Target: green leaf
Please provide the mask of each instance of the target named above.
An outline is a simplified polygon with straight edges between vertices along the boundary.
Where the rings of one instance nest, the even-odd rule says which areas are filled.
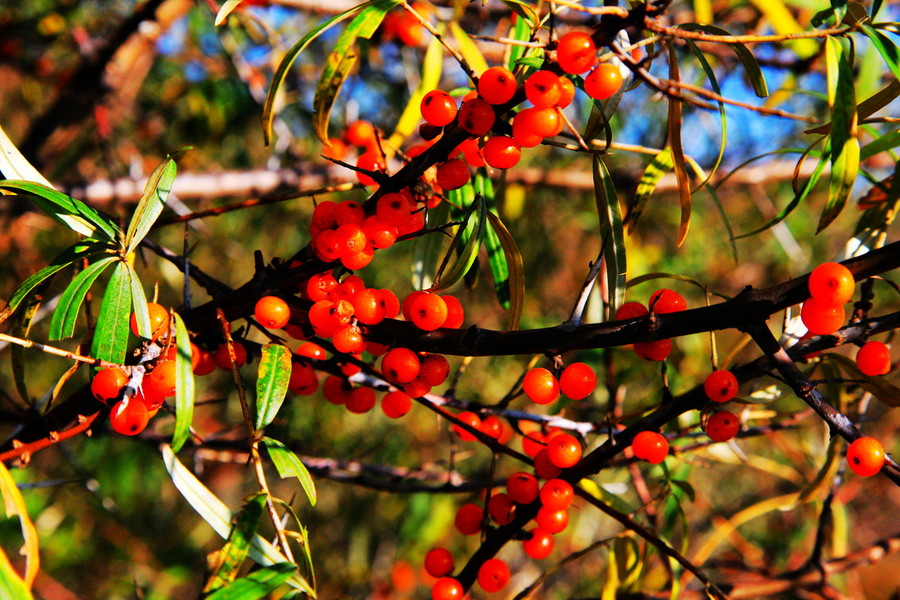
[[[449,288],[463,277],[475,261],[480,246],[484,236],[484,228],[486,208],[484,198],[477,194],[466,214],[463,225],[459,226],[455,235],[436,273],[434,282],[428,291],[436,292]],[[447,267],[452,257],[456,257],[448,269]]]
[[[10,600],[33,600],[33,597],[28,587],[12,566],[5,552],[0,547],[0,597]]]
[[[269,455],[281,478],[296,477],[309,500],[311,505],[315,506],[317,499],[317,494],[314,482],[306,467],[296,454],[279,441],[268,437],[263,437],[262,440],[268,451]]]
[[[506,255],[494,229],[490,227],[485,229],[484,238],[484,244],[488,259],[489,266],[494,282],[495,293],[499,303],[502,307],[508,310],[510,306],[509,267]],[[496,213],[496,205],[494,189],[491,180],[487,175],[486,170],[482,168],[476,172],[474,185],[476,192],[484,197],[487,210],[486,214]]]
[[[270,144],[272,137],[272,127],[276,100],[286,78],[288,72],[300,53],[314,40],[337,23],[349,18],[378,0],[371,0],[328,19],[305,34],[283,57],[277,68],[267,94],[263,108],[262,121],[265,145]]]
[[[100,242],[92,241],[88,243],[79,243],[68,248],[59,255],[47,266],[27,278],[14,292],[7,306],[8,314],[14,311],[25,298],[29,296],[38,286],[52,278],[56,273],[80,260],[93,257],[101,253],[108,246]]]
[[[24,542],[19,554],[25,558],[25,574],[23,584],[28,588],[32,586],[40,570],[39,539],[36,528],[28,513],[28,508],[25,500],[15,481],[6,466],[0,463],[0,490],[7,517],[18,516]],[[4,567],[0,572],[0,589],[5,584],[16,592],[18,575],[14,572],[8,573]],[[7,557],[1,552],[4,563]]]
[[[244,0],[226,0],[219,9],[214,22],[215,26],[219,26],[226,21],[227,18]]]
[[[73,336],[75,326],[80,308],[88,291],[94,282],[110,264],[119,260],[114,257],[108,257],[91,264],[75,276],[61,296],[51,320],[49,335],[50,340],[59,340]]]
[[[742,64],[756,95],[761,98],[768,97],[769,93],[765,79],[760,66],[754,55],[744,44],[738,43],[730,43],[725,45],[731,48],[735,53]],[[729,31],[713,25],[693,23],[685,23],[677,27],[690,31],[701,31],[715,35],[732,35]]]
[[[454,21],[450,23],[450,30],[459,47],[459,51],[462,56],[477,75],[481,74],[488,69],[488,65],[481,51],[465,31],[461,27],[458,22]]]
[[[533,23],[538,19],[526,15],[526,10],[533,13],[533,8],[527,5],[514,1],[506,0],[504,3],[517,13],[520,17],[516,21],[512,28],[510,35],[511,38],[518,41],[526,41],[530,39],[532,33]],[[512,71],[528,51],[528,47],[517,45],[513,45],[509,47],[509,58],[507,64],[507,68]]]
[[[443,233],[433,232],[425,235],[417,236],[413,241],[411,268],[411,274],[412,284],[415,289],[427,289],[433,283],[432,276],[439,259],[445,239]],[[428,211],[429,224],[445,223],[449,220],[450,208],[450,202],[442,202],[435,208]]]
[[[235,580],[243,563],[247,558],[252,537],[256,534],[266,501],[267,496],[263,493],[256,493],[246,500],[241,509],[235,514],[233,527],[225,545],[215,556],[215,565],[211,567],[212,573],[204,586],[203,593],[208,594],[223,588]]]
[[[190,435],[190,428],[192,423],[195,395],[195,385],[192,365],[191,342],[189,334],[180,315],[174,313],[174,320],[177,352],[176,357],[176,395],[175,399],[176,419],[172,443],[173,452],[179,451]],[[137,279],[135,275],[133,279]]]
[[[227,587],[207,596],[205,600],[257,600],[267,595],[289,580],[297,572],[297,567],[293,563],[285,562],[257,570],[244,577],[233,582]]]
[[[207,488],[181,463],[168,445],[162,445],[162,452],[164,463],[175,486],[197,513],[225,540],[230,535],[232,514],[228,507]],[[267,566],[288,562],[287,558],[272,544],[258,534],[252,537],[249,553],[250,558],[260,565]],[[287,580],[288,584],[315,597],[315,591],[298,572]]]
[[[157,167],[149,178],[142,196],[134,212],[125,237],[126,254],[129,254],[134,251],[150,230],[164,208],[168,195],[172,188],[177,169],[175,161],[169,158]]]
[[[321,77],[317,85],[313,101],[313,124],[317,137],[325,144],[328,139],[328,128],[331,110],[343,84],[356,64],[357,56],[355,45],[358,38],[370,38],[380,25],[386,13],[392,8],[400,4],[400,0],[377,0],[361,10],[342,33],[325,63]]]
[[[524,305],[524,287],[525,283],[523,260],[520,252],[512,236],[499,217],[489,210],[486,215],[491,226],[487,236],[496,237],[505,256],[508,275],[509,303],[506,326],[507,330],[518,330],[521,316]]]
[[[107,286],[97,319],[97,326],[94,334],[92,346],[92,354],[95,358],[119,364],[124,362],[128,344],[128,338],[130,330],[130,319],[132,303],[132,278],[133,270],[127,263],[119,261]]]
[[[613,315],[624,299],[627,265],[624,238],[624,230],[619,202],[613,181],[605,165],[598,155],[594,155],[593,166],[593,176],[596,206],[600,220],[600,235],[604,248],[604,258],[606,262],[609,314]]]
[[[833,161],[828,200],[821,216],[817,229],[817,233],[825,229],[840,213],[848,200],[857,176],[860,162],[860,149],[858,139],[854,137],[846,141],[840,155]]]
[[[681,218],[676,246],[680,247],[686,238],[690,224],[692,206],[691,189],[686,168],[681,136],[682,124],[682,100],[673,97],[668,99],[668,127],[669,145],[671,149],[673,161],[673,168],[676,178],[681,208]],[[675,82],[680,81],[678,60],[674,47],[669,47],[669,79]]]
[[[886,63],[896,79],[900,79],[900,55],[896,46],[892,40],[868,24],[861,24],[861,30],[867,35]]]
[[[694,502],[696,499],[696,493],[692,485],[688,481],[684,480],[671,479],[669,483],[673,485],[682,491],[686,495],[687,495],[691,502]]]
[[[286,346],[279,344],[267,344],[262,347],[262,355],[259,366],[256,390],[256,429],[261,430],[271,423],[279,411],[286,396],[291,370],[291,352]]]
[[[900,145],[900,130],[896,130],[884,134],[862,147],[860,151],[860,160],[864,161],[879,153],[895,148]]]
[[[0,174],[7,179],[16,179],[38,183],[49,188],[53,187],[51,183],[23,156],[7,135],[2,126],[0,126]]]
[[[629,207],[625,220],[628,226],[628,233],[632,234],[644,210],[647,203],[655,188],[665,173],[672,169],[673,161],[670,148],[666,147],[658,153],[646,168],[641,178],[633,201]]]
[[[822,231],[837,217],[845,205],[858,172],[860,149],[856,133],[857,108],[852,69],[847,52],[843,52],[839,41],[829,36],[827,40],[828,55],[835,55],[837,78],[830,77],[834,68],[828,68],[829,79],[834,79],[834,99],[832,109],[831,134],[831,157],[832,169],[829,190],[829,197],[818,224],[817,232]],[[831,85],[829,85],[829,97],[831,97]]]
[[[136,322],[138,331],[138,336],[144,339],[150,339],[152,335],[151,326],[149,318],[148,302],[141,283],[137,275],[132,268],[132,276],[131,280],[132,290],[132,307]]]
[[[720,136],[719,151],[713,166],[708,175],[696,186],[695,190],[704,186],[712,177],[718,169],[721,164],[724,154],[727,138],[727,121],[724,102],[720,100],[717,103],[719,108]],[[722,94],[714,71],[704,55],[693,41],[688,40],[687,42],[697,57],[715,93],[721,96]],[[699,166],[693,163],[696,171]]]
[[[116,241],[120,233],[118,226],[110,219],[82,202],[45,185],[28,181],[4,180],[0,182],[0,189],[23,192],[43,211],[55,220],[70,229],[87,237],[102,237],[110,241]]]

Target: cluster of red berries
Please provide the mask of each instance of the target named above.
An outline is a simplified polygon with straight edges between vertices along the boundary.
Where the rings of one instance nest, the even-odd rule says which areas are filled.
[[[414,47],[421,46],[424,39],[425,29],[417,18],[405,10],[397,9],[389,12],[385,15],[380,28],[382,41],[388,41],[397,40],[405,46]],[[413,4],[411,8],[421,15],[427,10],[420,4]]]
[[[851,299],[854,293],[855,283],[852,273],[843,264],[832,262],[826,262],[816,267],[810,275],[808,282],[810,298],[803,303],[801,310],[801,319],[809,332],[815,335],[829,335],[837,331],[846,321],[843,305]]]
[[[528,398],[538,404],[545,405],[556,401],[561,393],[573,400],[581,400],[593,393],[597,384],[596,374],[590,366],[581,362],[575,362],[567,366],[562,372],[559,379],[548,369],[541,367],[532,368],[526,374],[522,383],[523,391]]]
[[[728,370],[720,369],[709,374],[706,378],[703,385],[704,392],[711,401],[722,404],[731,400],[738,394],[739,383],[735,375]],[[728,410],[718,410],[710,415],[706,420],[704,430],[713,442],[722,442],[734,438],[740,429],[740,423],[738,417]]]
[[[625,303],[617,309],[614,320],[624,320],[643,317],[648,315],[652,312],[656,314],[666,314],[686,310],[687,306],[685,299],[678,293],[670,289],[662,288],[653,293],[650,297],[647,305],[634,301]],[[663,339],[644,342],[637,342],[633,344],[633,350],[640,358],[650,361],[663,361],[670,355],[672,348],[672,339]]]

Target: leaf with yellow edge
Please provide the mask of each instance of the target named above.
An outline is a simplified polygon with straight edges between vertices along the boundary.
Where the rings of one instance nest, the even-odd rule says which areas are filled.
[[[784,2],[780,0],[751,0],[753,5],[762,13],[769,22],[776,33],[780,35],[799,33],[803,32],[803,28],[796,21]],[[797,54],[800,59],[810,58],[818,53],[818,43],[812,39],[796,39],[784,42]]]
[[[464,31],[456,21],[450,23],[450,30],[459,47],[459,51],[477,76],[488,70],[488,65],[481,51],[465,31]]]
[[[25,583],[14,569],[5,553],[0,548],[0,597],[9,600],[34,600],[30,590]]]
[[[842,442],[841,438],[837,436],[831,436],[826,454],[826,459],[822,466],[817,473],[816,477],[805,486],[798,497],[797,504],[802,504],[814,498],[818,492],[827,488],[832,484],[834,475],[839,464],[839,449]]]
[[[509,303],[507,325],[507,330],[518,330],[520,319],[524,304],[524,287],[525,283],[523,261],[521,254],[511,234],[497,215],[489,210],[486,215],[492,231],[496,235],[505,255],[508,269]]]
[[[31,588],[40,568],[40,562],[37,531],[27,512],[25,501],[10,473],[4,464],[0,461],[0,491],[4,501],[7,517],[18,515],[24,539],[24,547],[22,552],[26,559],[26,571],[24,579],[24,583],[27,588]]]
[[[673,167],[676,177],[681,207],[681,220],[676,244],[679,248],[686,238],[690,224],[692,203],[690,183],[685,166],[685,157],[682,145],[681,135],[682,119],[682,100],[670,96],[668,107],[668,125],[669,141],[673,162]],[[678,58],[675,53],[675,49],[673,45],[669,49],[670,79],[674,82],[680,81],[678,65]]]
[[[214,24],[216,26],[220,26],[227,18],[244,0],[226,0],[220,8],[216,16]]]

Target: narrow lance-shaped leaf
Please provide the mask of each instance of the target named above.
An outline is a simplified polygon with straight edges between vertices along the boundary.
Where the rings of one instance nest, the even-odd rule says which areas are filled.
[[[725,45],[730,47],[735,53],[742,64],[756,95],[761,98],[767,97],[769,94],[766,82],[760,66],[754,55],[744,44],[738,43],[730,43]],[[684,29],[690,31],[701,31],[715,35],[733,35],[726,30],[716,26],[707,24],[688,23],[679,25],[679,29]]]
[[[214,22],[215,26],[219,26],[226,21],[227,18],[244,0],[226,0],[219,9]]]
[[[84,203],[43,184],[27,181],[5,180],[0,182],[0,189],[23,192],[27,194],[29,199],[48,215],[55,220],[75,232],[90,238],[102,237],[109,241],[117,241],[120,231],[117,225],[112,221]]]
[[[828,48],[837,56],[837,72],[834,102],[832,108],[831,151],[832,168],[828,200],[819,221],[817,232],[826,228],[838,215],[844,207],[849,196],[858,171],[860,147],[856,137],[857,127],[857,109],[853,74],[847,52],[843,52],[839,40],[829,37],[827,41]]]
[[[271,141],[275,106],[276,100],[286,78],[288,72],[299,55],[309,44],[323,33],[338,23],[349,18],[376,1],[372,0],[351,8],[326,20],[305,34],[284,56],[278,66],[274,75],[265,100],[262,117],[264,140],[267,146]]]
[[[484,234],[484,244],[488,259],[489,266],[494,282],[495,294],[501,306],[508,310],[510,305],[509,267],[505,253],[495,231],[492,227],[487,227]],[[486,214],[496,213],[496,205],[493,184],[484,169],[479,169],[475,177],[475,186],[476,192],[481,194],[485,198]]]
[[[628,234],[633,233],[650,197],[664,174],[672,169],[673,161],[670,148],[666,147],[656,155],[646,168],[641,178],[633,201],[624,219],[628,226]]]
[[[325,144],[328,139],[328,127],[331,110],[343,84],[358,60],[355,45],[358,38],[370,38],[380,25],[385,15],[390,9],[399,4],[401,0],[378,0],[360,11],[343,32],[326,60],[321,77],[317,85],[313,101],[313,124],[317,137]]]
[[[92,345],[92,355],[96,358],[107,361],[121,364],[124,360],[127,349],[132,301],[132,288],[131,279],[133,271],[127,263],[120,261],[114,270],[105,292],[98,317]]]
[[[51,320],[49,335],[51,340],[59,340],[73,336],[75,326],[80,308],[88,291],[95,281],[109,265],[118,260],[113,257],[108,257],[91,264],[75,276],[61,296]]]
[[[315,506],[317,499],[317,494],[314,482],[306,467],[297,455],[279,441],[268,437],[263,437],[262,440],[265,445],[271,459],[281,478],[296,477],[309,500],[311,505]]]
[[[427,235],[417,236],[413,241],[411,268],[411,274],[412,284],[415,289],[426,289],[432,285],[433,281],[432,277],[436,266],[441,256],[441,252],[445,239],[444,235],[439,233],[432,233]],[[446,223],[450,215],[450,202],[441,202],[436,208],[430,209],[428,215],[429,223]]]
[[[486,207],[483,197],[478,194],[467,212],[464,224],[459,227],[436,274],[434,283],[428,291],[437,292],[449,288],[465,275],[475,260],[484,235],[484,227]],[[455,258],[449,268],[447,266],[454,255]]]
[[[266,500],[266,495],[262,493],[256,493],[246,500],[242,508],[235,514],[233,527],[226,544],[216,555],[215,564],[210,568],[212,572],[203,589],[203,593],[208,594],[223,588],[236,579],[241,567],[248,555],[251,539],[256,533]]]
[[[29,588],[13,568],[5,552],[0,547],[0,597],[11,600],[34,600]]]
[[[715,161],[708,175],[702,178],[700,183],[695,188],[695,190],[702,188],[712,177],[718,169],[722,161],[724,155],[727,138],[727,121],[724,102],[720,100],[717,102],[719,109],[720,135],[719,150]],[[714,71],[704,55],[693,41],[688,40],[689,47],[692,49],[701,65],[714,92],[721,96],[722,94]]]
[[[386,146],[391,148],[400,146],[416,129],[421,120],[420,104],[422,99],[427,92],[436,89],[439,85],[443,63],[443,47],[438,39],[433,36],[426,50],[422,64],[422,69],[420,83],[411,95],[404,109]],[[443,32],[443,24],[438,23],[437,30]]]
[[[172,188],[177,169],[175,161],[169,158],[157,167],[149,178],[144,191],[130,222],[125,239],[126,253],[129,254],[134,251],[147,234],[160,215],[165,205],[168,195]]]
[[[152,336],[151,326],[149,316],[148,302],[141,283],[136,273],[132,268],[131,286],[132,288],[132,305],[133,313],[137,326],[138,336],[144,339],[150,339]]]
[[[176,419],[172,443],[173,452],[178,452],[189,437],[192,422],[195,396],[195,386],[191,354],[192,348],[189,334],[180,315],[174,313],[174,320],[177,352],[176,357],[176,395],[175,399]]]
[[[519,17],[513,25],[510,34],[510,38],[518,41],[526,41],[530,39],[533,26],[537,18],[532,7],[514,0],[505,0],[504,3],[514,11]],[[515,45],[508,46],[509,52],[509,58],[507,62],[507,68],[511,70],[515,68],[517,61],[523,57],[528,50],[525,46]]]
[[[691,191],[686,169],[681,137],[682,117],[682,107],[681,100],[671,96],[668,101],[668,125],[669,145],[671,149],[673,161],[673,167],[676,177],[681,207],[681,220],[676,245],[680,247],[687,235],[690,223],[691,213]],[[675,82],[680,81],[678,62],[674,47],[669,47],[670,79]]]
[[[486,215],[491,226],[491,233],[496,236],[505,255],[508,269],[509,305],[506,329],[511,330],[518,330],[521,316],[524,305],[524,269],[522,256],[511,234],[497,215],[492,212],[488,211]]]
[[[28,589],[32,586],[40,569],[40,562],[37,531],[27,511],[25,500],[7,468],[0,462],[0,493],[3,499],[7,516],[18,515],[24,540],[22,551],[26,561],[26,570],[24,582]]]
[[[884,60],[895,77],[900,81],[900,54],[897,47],[892,40],[876,29],[869,24],[862,24],[861,29],[869,38]]]
[[[606,261],[607,280],[609,297],[608,302],[610,315],[614,315],[624,299],[627,267],[626,252],[624,242],[624,229],[617,194],[611,177],[605,165],[599,156],[594,155],[593,164],[593,174],[595,194],[595,200],[600,221],[600,237],[604,244],[604,257]]]
[[[458,44],[461,55],[466,60],[477,75],[482,73],[488,69],[488,65],[481,51],[469,36],[456,21],[450,23],[451,33]]]
[[[284,562],[257,570],[235,581],[228,586],[208,596],[204,600],[258,600],[265,597],[291,578],[297,572],[297,567],[293,563]]]
[[[230,535],[232,513],[224,503],[207,488],[181,463],[168,445],[162,445],[162,452],[164,463],[175,486],[193,508],[224,540]],[[253,536],[248,554],[252,560],[261,565],[268,566],[288,562],[287,558],[269,541],[257,534]],[[298,573],[294,573],[286,582],[291,586],[304,591],[314,598],[316,594],[304,577]]]
[[[752,4],[761,11],[777,34],[791,34],[803,32],[803,28],[798,24],[783,0],[751,0]],[[795,39],[784,42],[802,59],[812,57],[818,53],[818,45],[814,39]]]
[[[258,371],[256,406],[256,419],[255,426],[257,430],[262,430],[274,419],[281,407],[286,396],[291,370],[291,352],[287,347],[280,344],[267,344],[262,347],[262,355]]]

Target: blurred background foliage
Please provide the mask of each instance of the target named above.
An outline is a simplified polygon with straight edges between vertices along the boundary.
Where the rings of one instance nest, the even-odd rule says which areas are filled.
[[[286,48],[329,13],[328,7],[248,6],[215,29],[213,3],[165,0],[157,22],[146,22],[123,44],[97,86],[79,90],[88,109],[71,111],[47,139],[29,139],[33,123],[48,110],[83,58],[112,36],[137,7],[133,1],[32,1],[0,7],[0,120],[14,141],[30,140],[31,157],[54,183],[69,185],[147,174],[168,154],[190,146],[179,163],[179,171],[210,173],[284,167],[339,180],[349,173],[324,161],[311,129],[311,104],[316,78],[338,31],[317,39],[294,64],[272,147],[265,147],[260,126],[261,104],[274,68]],[[485,482],[492,476],[490,455],[482,449],[457,444],[434,415],[418,406],[398,423],[375,414],[353,415],[317,396],[291,398],[272,432],[304,456],[317,479],[321,501],[311,509],[292,481],[278,482],[273,491],[291,503],[309,530],[320,598],[427,597],[420,557],[438,542],[466,557],[478,543],[451,532],[456,506],[479,496],[403,492],[403,481],[379,476],[383,466],[436,486],[450,466],[465,480]],[[173,488],[156,449],[171,431],[171,419],[162,418],[139,440],[112,435],[105,426],[35,455],[27,469],[15,471],[40,534],[42,569],[35,590],[45,600],[145,598],[149,600],[197,597],[207,554],[222,544]],[[680,456],[677,477],[696,489],[696,499],[666,499],[666,477],[659,467],[644,469],[654,501],[641,512],[690,557],[740,510],[805,488],[823,464],[828,439],[826,427],[774,379],[764,377],[744,391],[743,418],[757,426],[790,418],[786,429]],[[851,205],[824,235],[814,235],[827,190],[820,190],[780,225],[756,236],[732,240],[712,197],[697,193],[691,234],[677,249],[678,197],[672,189],[655,194],[635,233],[628,238],[629,278],[654,271],[695,279],[716,295],[732,296],[746,286],[764,287],[795,276],[838,254],[860,215]],[[501,193],[500,212],[524,255],[527,299],[521,328],[548,327],[564,320],[599,245],[593,189],[548,187],[509,180]],[[239,285],[253,274],[252,250],[260,250],[266,260],[290,255],[307,241],[312,201],[303,199],[230,213],[193,223],[187,232],[194,264],[228,284]],[[334,134],[358,118],[371,120],[389,134],[420,75],[422,48],[376,39],[362,47],[359,69],[348,79],[333,114]],[[810,503],[761,511],[718,544],[708,568],[714,575],[737,565],[764,573],[800,567],[810,551],[823,495],[817,492]],[[195,426],[200,435],[222,443],[189,456],[199,477],[233,508],[253,489],[245,452],[228,444],[240,438],[240,412],[230,375],[218,372],[200,381]],[[886,478],[848,478],[837,496],[828,555],[836,556],[869,546],[895,528],[899,492]],[[4,205],[0,219],[0,297],[8,298],[18,284],[73,241],[47,218]],[[822,65],[783,48],[755,46],[778,109],[827,119]],[[760,154],[809,144],[805,123],[729,108],[724,162],[729,168]],[[789,177],[777,176],[719,189],[719,200],[736,234],[765,224],[792,196]],[[660,401],[658,367],[636,359],[627,349],[595,349],[564,357],[603,367],[615,363],[617,384],[626,392],[625,413],[635,416]],[[626,94],[612,125],[616,142],[659,148],[665,142],[665,101],[643,86]],[[527,357],[492,357],[466,363],[457,396],[490,404],[507,393],[526,367]],[[553,574],[537,598],[600,597],[611,546],[597,550]],[[697,384],[709,370],[709,335],[678,339],[666,372],[675,394]],[[755,2],[674,2],[673,19],[688,22],[698,5],[711,6],[717,22],[734,33],[771,31]],[[897,554],[879,564],[831,580],[850,597],[897,598]],[[708,111],[686,109],[684,150],[707,168],[715,159],[720,139],[718,118]],[[388,249],[363,272],[367,285],[409,293],[412,244]],[[556,558],[621,532],[620,526],[581,505],[567,534],[557,538]],[[455,290],[467,308],[467,323],[501,329],[505,321],[486,268],[469,288]],[[156,282],[163,304],[181,306],[183,278],[173,266],[149,255],[137,259],[145,282]],[[494,2],[470,4],[460,20],[470,35],[501,36],[509,24],[509,11]],[[28,357],[28,394],[42,403],[70,364],[34,351]],[[554,148],[526,152],[522,167],[589,173],[589,157]],[[857,94],[864,99],[882,87],[889,76],[870,45],[858,43]],[[648,157],[621,151],[608,156],[622,199],[632,196]],[[5,361],[0,366],[0,413],[8,436],[27,413]],[[642,505],[627,468],[606,470],[595,480],[633,511]],[[742,70],[725,54],[715,59],[723,94],[743,101],[753,97]],[[896,444],[897,414],[877,405],[867,413],[866,432]],[[521,589],[539,575],[538,567],[513,547],[502,552],[515,574],[510,590]],[[716,333],[719,356],[736,363],[756,357],[736,331]],[[573,418],[602,420],[608,401],[602,384],[590,402],[563,408]],[[14,561],[21,534],[14,519],[0,523],[0,543]],[[186,230],[170,226],[155,232],[154,239],[168,248],[181,249]],[[786,3],[803,25],[826,3],[797,1]],[[865,166],[879,179],[889,173],[897,156],[881,153]],[[682,54],[682,78],[703,86],[703,72],[689,54]],[[647,562],[646,588],[665,585],[666,572],[659,560]],[[706,301],[698,286],[667,279],[695,307]],[[466,84],[460,70],[447,59],[443,89]],[[198,210],[236,198],[212,197],[185,200],[184,210]],[[132,210],[127,201],[113,199],[100,208],[122,218]],[[89,381],[84,368],[63,386],[60,399]],[[631,289],[625,299],[645,300],[658,281]],[[875,312],[896,306],[896,297],[880,289]],[[501,48],[486,42],[481,46],[491,64],[499,62]],[[387,481],[389,492],[340,480]],[[517,469],[504,457],[496,467],[497,477]],[[797,155],[761,160],[773,170]],[[678,423],[699,436],[697,415]],[[46,338],[46,318],[30,332],[35,339]],[[571,113],[583,124],[588,109],[582,101]],[[856,402],[861,392],[844,391],[843,403]],[[193,289],[194,305],[208,300],[201,289]],[[256,363],[242,371],[252,383]],[[882,112],[897,115],[897,101]],[[854,198],[867,189],[860,179]],[[814,378],[825,372],[810,364]],[[340,196],[361,199],[361,191]]]

